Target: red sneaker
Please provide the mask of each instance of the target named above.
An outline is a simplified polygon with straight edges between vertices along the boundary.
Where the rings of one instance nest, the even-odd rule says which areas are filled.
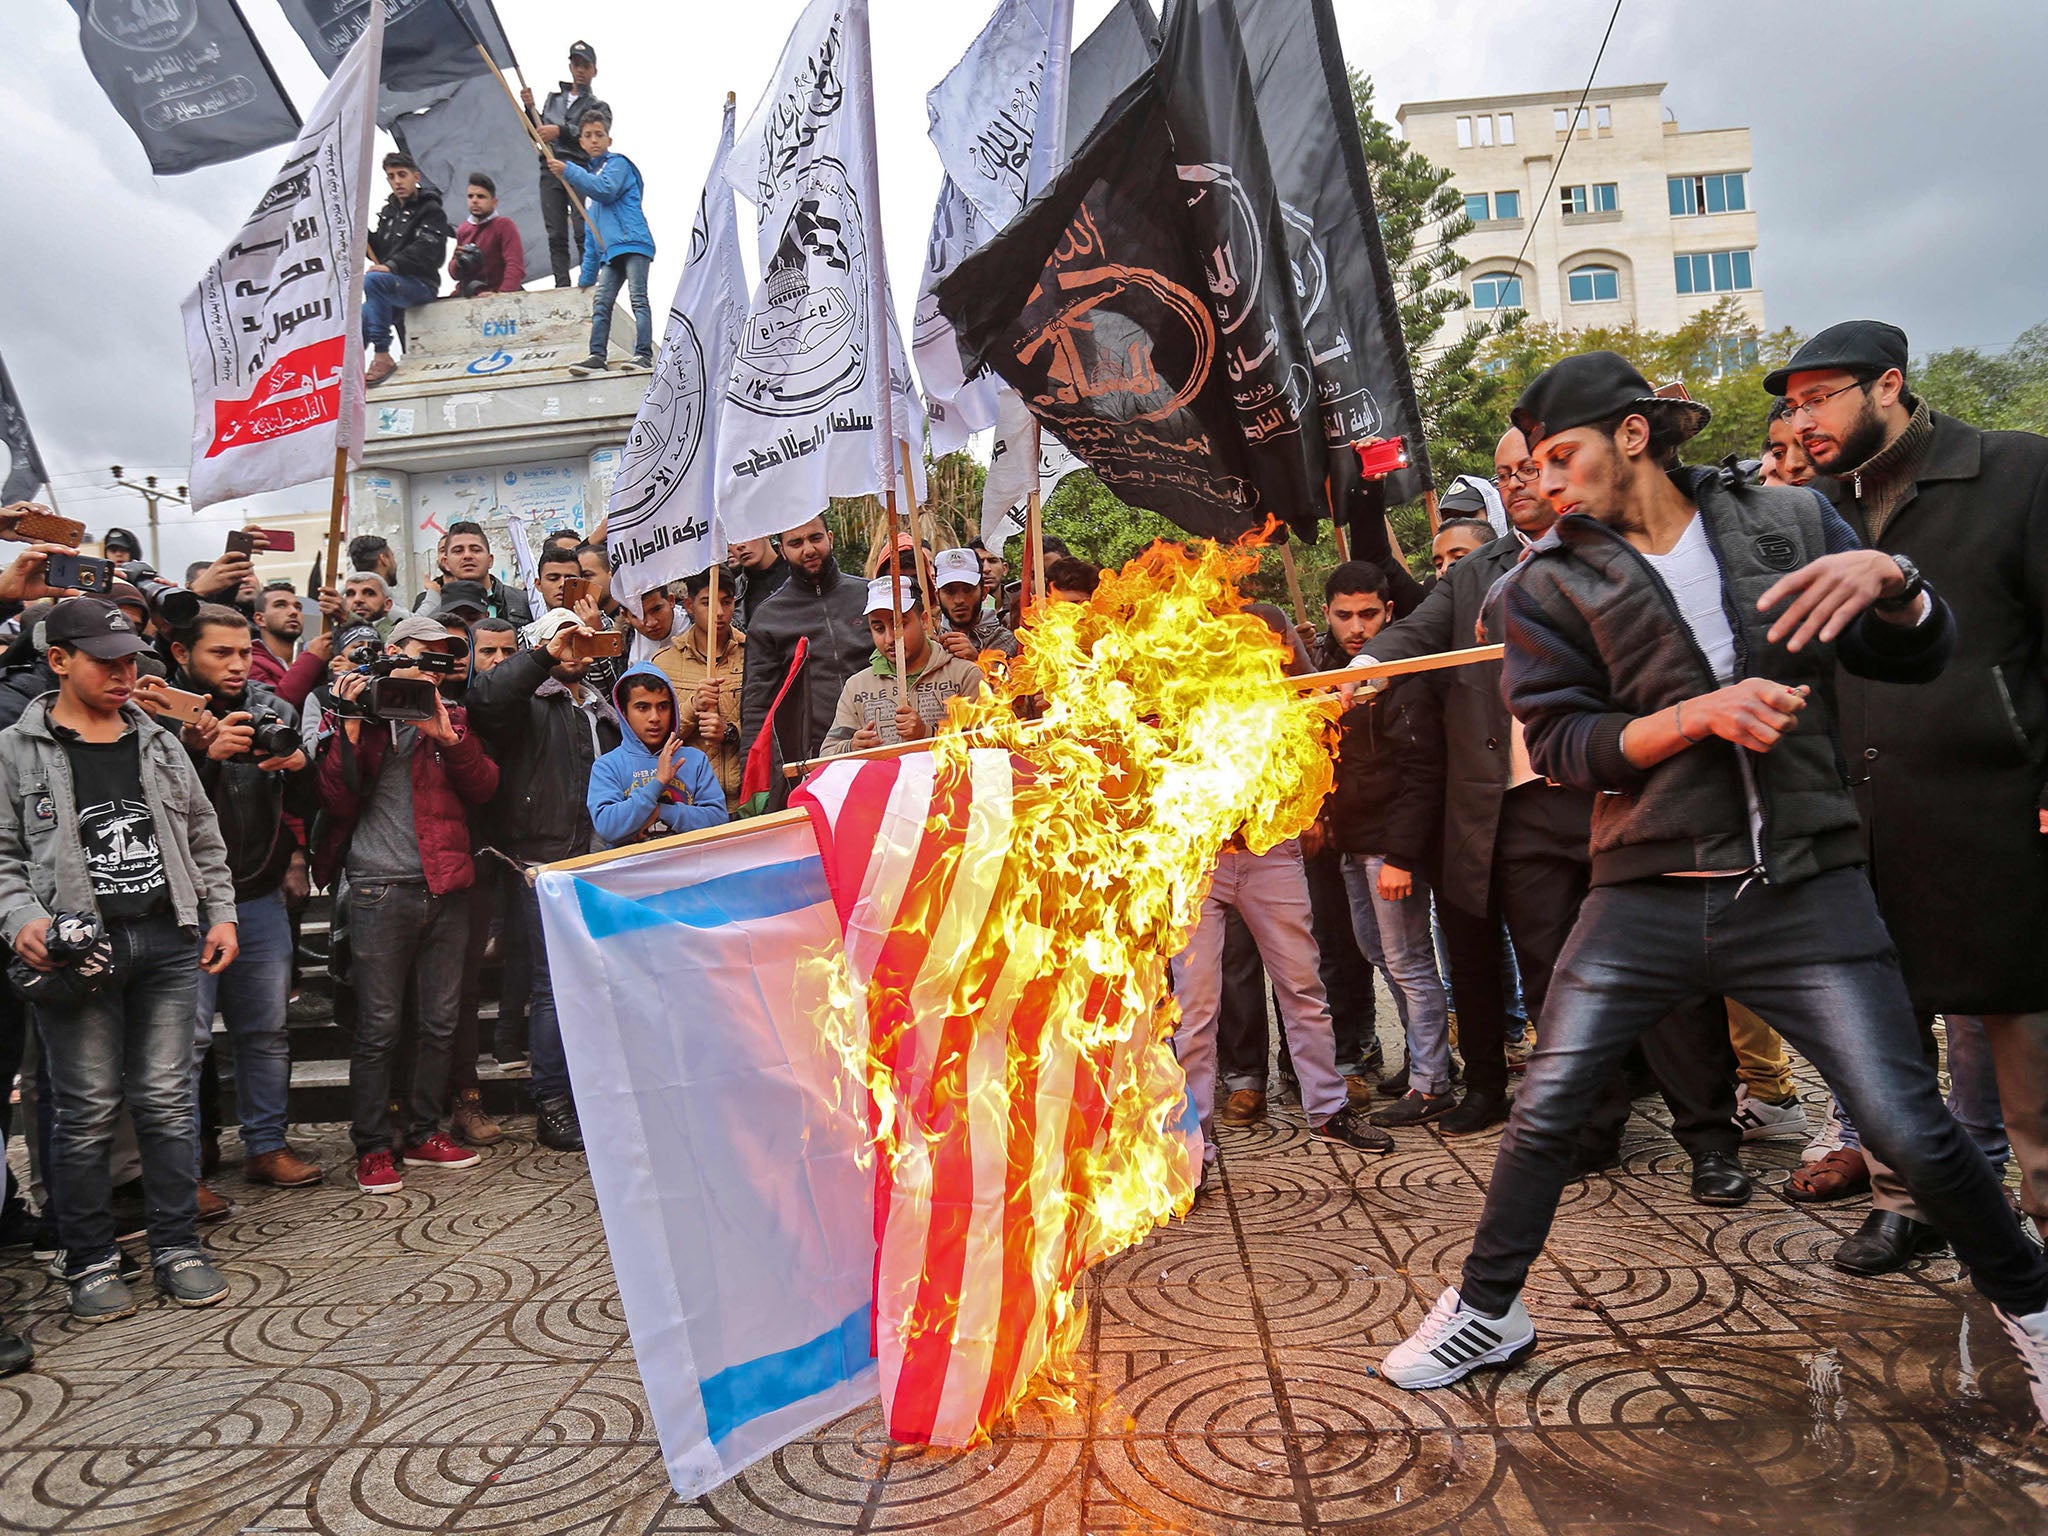
[[[357,1162],[356,1179],[360,1190],[367,1193],[389,1194],[399,1192],[403,1187],[402,1179],[389,1151],[380,1149],[360,1156]]]
[[[460,1147],[442,1132],[436,1131],[419,1144],[402,1148],[401,1157],[405,1163],[426,1167],[450,1170],[470,1168],[478,1164],[482,1158],[476,1152]]]

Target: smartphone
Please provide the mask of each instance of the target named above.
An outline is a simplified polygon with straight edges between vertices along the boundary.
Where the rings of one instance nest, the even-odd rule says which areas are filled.
[[[573,609],[581,601],[594,595],[593,583],[587,578],[566,578],[563,583],[563,607]]]
[[[207,699],[202,695],[164,686],[136,696],[136,702],[157,716],[174,720],[184,724],[195,724],[206,709]]]
[[[19,539],[31,542],[48,542],[74,547],[84,538],[86,527],[83,523],[44,511],[23,513],[16,521],[16,534]]]
[[[265,541],[266,552],[296,552],[296,536],[294,531],[285,529],[269,529],[252,527],[241,531],[246,535],[259,536]]]
[[[620,632],[580,632],[572,635],[569,650],[569,659],[588,660],[621,656],[625,653],[627,636]]]
[[[52,553],[47,557],[44,580],[51,587],[95,594],[110,593],[115,571],[113,563],[104,559],[67,553]]]

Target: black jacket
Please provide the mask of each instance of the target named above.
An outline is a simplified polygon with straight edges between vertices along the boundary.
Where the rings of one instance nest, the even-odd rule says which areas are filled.
[[[865,616],[865,584],[828,563],[816,581],[795,570],[759,609],[746,633],[741,732],[743,748],[751,746],[788,672],[798,638],[809,639],[810,650],[803,674],[778,715],[776,732],[782,761],[791,762],[816,757],[830,728],[845,682],[868,665],[874,647]]]
[[[1954,658],[1936,681],[1911,689],[1846,673],[1839,680],[1842,735],[1869,841],[1870,875],[1917,1008],[1930,1012],[1997,1013],[2048,1010],[2048,840],[2037,831],[2037,812],[2048,798],[2048,438],[2021,432],[1986,432],[1936,413],[1932,440],[1908,497],[1884,525],[1875,547],[1910,558],[1954,609],[1957,640]],[[1868,533],[1851,483],[1829,490],[1858,536]]]
[[[563,692],[536,697],[537,690],[549,680],[552,664],[544,650],[520,651],[470,683],[466,699],[468,719],[499,764],[499,785],[486,820],[491,843],[515,857],[544,863],[591,852],[593,832],[587,808],[588,779],[595,759],[620,744],[620,730],[609,718],[595,722]]]
[[[755,615],[768,598],[787,582],[791,568],[787,560],[779,559],[764,571],[743,571],[736,579],[736,605],[735,626],[744,634],[751,634]]]
[[[1417,727],[1410,708],[1425,695],[1421,678],[1395,682],[1374,694],[1358,694],[1359,702],[1339,718],[1340,744],[1335,786],[1321,813],[1334,849],[1342,852],[1380,855],[1409,870],[1432,867],[1441,810],[1441,786],[1414,773]],[[1315,655],[1315,664],[1321,671],[1344,667],[1350,659],[1325,635]]]
[[[587,92],[578,97],[574,81],[562,81],[543,101],[540,120],[544,124],[553,124],[562,130],[552,147],[556,159],[580,165],[588,165],[588,157],[581,147],[578,131],[583,117],[594,111],[601,115],[609,129],[613,121],[613,112],[604,101]],[[568,115],[572,101],[575,105],[576,123],[569,123]]]
[[[1952,615],[1937,595],[1934,614],[1914,628],[1896,626],[1867,611],[1831,645],[1812,643],[1796,654],[1765,638],[1774,615],[1759,614],[1756,600],[1783,575],[1822,556],[1860,547],[1854,533],[1819,493],[1803,489],[1750,487],[1714,471],[1687,469],[1673,477],[1694,496],[1723,579],[1723,605],[1735,639],[1735,675],[1811,687],[1809,700],[1772,752],[1747,755],[1763,810],[1760,837],[1752,831],[1741,768],[1744,750],[1715,737],[1644,770],[1631,766],[1620,749],[1621,733],[1631,720],[1720,687],[1668,588],[1623,535],[1587,515],[1563,517],[1500,587],[1506,634],[1505,687],[1510,708],[1525,724],[1530,761],[1538,772],[1599,794],[1592,818],[1592,880],[1597,885],[1683,872],[1759,869],[1765,879],[1788,884],[1864,860],[1859,825],[1835,724],[1835,666],[1903,684],[1938,676],[1956,640]]]
[[[1512,774],[1511,719],[1501,691],[1501,664],[1487,661],[1425,675],[1440,719],[1443,799],[1437,893],[1470,914],[1488,910],[1501,805]],[[1382,662],[1493,643],[1501,637],[1495,630],[1480,631],[1487,598],[1497,579],[1515,567],[1523,546],[1512,532],[1463,558],[1435,583],[1411,615],[1390,625],[1368,643],[1365,653]],[[1575,828],[1589,824],[1591,796],[1577,789],[1553,789],[1545,792],[1577,798],[1576,814],[1545,819]],[[1583,859],[1583,838],[1559,852]]]
[[[270,895],[281,883],[294,850],[302,846],[302,829],[318,811],[317,780],[309,757],[308,767],[293,773],[263,772],[254,763],[218,761],[188,746],[187,751],[218,819],[238,903]],[[218,719],[238,710],[248,710],[260,720],[271,715],[279,716],[296,732],[300,723],[297,712],[262,684],[250,681],[239,699],[210,695],[208,707]],[[210,692],[181,672],[171,677],[172,686],[195,692]]]
[[[409,201],[401,203],[395,194],[387,197],[368,242],[373,255],[393,273],[419,278],[429,283],[438,292],[446,255],[446,246],[453,234],[437,192],[422,184]]]
[[[487,584],[486,599],[490,616],[506,620],[522,627],[532,622],[534,617],[529,596],[523,588],[510,585],[493,575]],[[430,617],[437,611],[441,598],[439,589],[427,589],[416,594],[413,611]]]

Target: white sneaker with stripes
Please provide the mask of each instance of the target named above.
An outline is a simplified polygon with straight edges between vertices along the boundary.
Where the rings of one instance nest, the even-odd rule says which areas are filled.
[[[1505,1316],[1491,1319],[1463,1305],[1456,1288],[1446,1289],[1416,1332],[1387,1354],[1381,1373],[1398,1387],[1414,1390],[1448,1386],[1483,1366],[1511,1367],[1535,1350],[1534,1328],[1520,1300],[1516,1299]]]
[[[1739,1084],[1737,1095],[1737,1107],[1732,1121],[1745,1141],[1763,1138],[1807,1135],[1809,1124],[1807,1111],[1797,1095],[1779,1103],[1751,1094],[1747,1084]]]

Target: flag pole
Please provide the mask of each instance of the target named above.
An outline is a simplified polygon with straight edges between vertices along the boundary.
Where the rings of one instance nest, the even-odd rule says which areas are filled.
[[[707,678],[713,686],[715,692],[717,685],[717,629],[719,598],[718,569],[720,562],[715,559],[710,563],[709,598],[706,632],[704,637],[707,663]]]
[[[909,523],[920,591],[922,595],[928,623],[935,622],[934,593],[926,561],[924,527],[914,487],[911,452],[908,443],[898,440],[905,496],[909,504]]]
[[[1284,535],[1278,550],[1289,590],[1297,625],[1308,624],[1306,603],[1291,543]]]
[[[331,492],[330,512],[327,545],[327,564],[330,572],[339,572],[346,493],[347,447],[338,428]]]
[[[561,158],[550,154],[547,144],[539,135],[537,128],[464,10],[455,0],[446,0],[450,10],[455,14],[469,36],[475,49],[503,90],[536,149],[545,158]],[[562,175],[555,173],[568,199],[601,252],[606,251],[606,244],[589,220],[583,201]]]

